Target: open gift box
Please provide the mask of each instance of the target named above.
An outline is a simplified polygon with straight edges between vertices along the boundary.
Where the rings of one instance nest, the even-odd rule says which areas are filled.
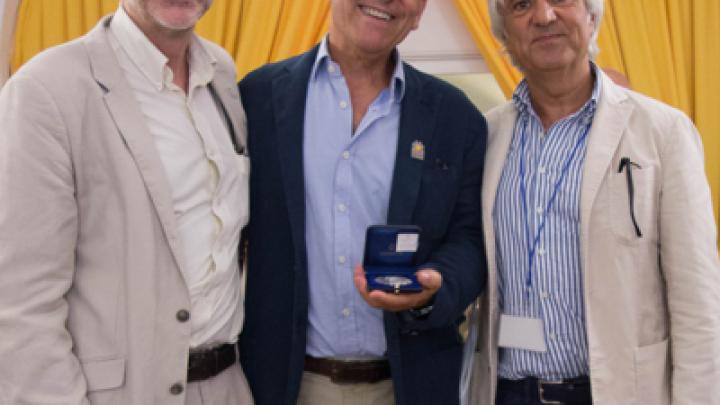
[[[415,262],[415,254],[418,247],[420,228],[413,225],[373,225],[367,228],[363,265],[366,277],[368,290],[379,290],[397,293],[409,293],[418,292],[423,290],[416,277],[417,266]]]

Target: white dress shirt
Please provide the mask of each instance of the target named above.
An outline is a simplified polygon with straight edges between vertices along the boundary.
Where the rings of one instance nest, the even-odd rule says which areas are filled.
[[[144,115],[166,173],[171,190],[173,207],[184,254],[181,267],[190,295],[191,307],[191,348],[214,346],[219,344],[235,342],[243,324],[243,305],[239,267],[237,257],[240,232],[248,219],[248,184],[249,164],[248,157],[236,154],[222,112],[218,108],[208,87],[215,73],[215,60],[194,36],[189,49],[189,80],[188,93],[173,83],[173,73],[167,64],[168,60],[147,38],[120,6],[111,23],[113,49]]]

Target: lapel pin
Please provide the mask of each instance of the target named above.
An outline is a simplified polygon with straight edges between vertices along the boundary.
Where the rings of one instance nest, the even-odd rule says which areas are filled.
[[[411,152],[411,158],[418,160],[424,160],[425,158],[425,148],[424,144],[420,141],[417,140],[412,143]]]

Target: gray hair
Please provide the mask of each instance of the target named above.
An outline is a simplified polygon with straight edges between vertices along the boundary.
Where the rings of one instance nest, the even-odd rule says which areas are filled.
[[[589,56],[593,61],[599,50],[597,39],[604,10],[604,0],[584,0],[588,12],[593,18],[595,24],[588,49]],[[503,44],[507,41],[501,11],[506,0],[488,0],[488,7],[491,23],[492,32]]]

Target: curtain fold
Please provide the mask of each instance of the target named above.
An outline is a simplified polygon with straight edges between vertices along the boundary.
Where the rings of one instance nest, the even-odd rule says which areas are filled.
[[[19,0],[0,0],[0,89],[10,75],[10,64],[14,40],[14,35],[15,25]]]
[[[275,61],[301,53],[320,41],[327,29],[329,17],[329,0],[300,1],[296,0],[215,0],[211,8],[196,26],[198,34],[223,46],[236,61],[238,77],[242,77],[251,70],[265,63]],[[17,70],[23,63],[42,50],[80,36],[92,28],[102,16],[114,12],[118,5],[118,0],[23,0],[19,8],[13,57],[11,67],[13,71]]]
[[[628,77],[634,90],[650,96],[680,109],[691,117],[700,131],[704,143],[706,172],[710,183],[716,221],[720,220],[720,111],[720,79],[716,69],[720,64],[720,7],[720,0],[605,0],[605,12],[598,39],[600,50],[597,61],[601,67],[615,69]],[[499,43],[492,36],[486,0],[453,0],[464,20],[486,62],[508,98],[521,77],[520,73],[510,64]]]

